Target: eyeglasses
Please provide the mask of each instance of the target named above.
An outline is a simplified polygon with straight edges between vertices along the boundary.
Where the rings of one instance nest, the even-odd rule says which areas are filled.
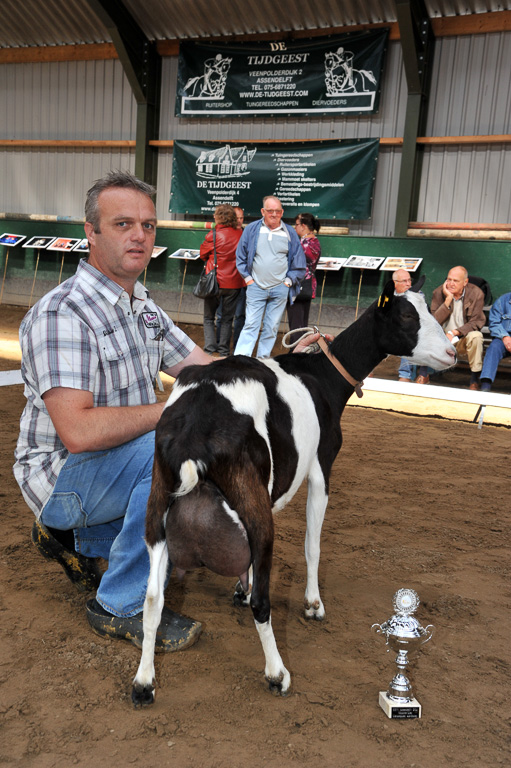
[[[398,283],[402,283],[411,284],[412,283],[411,279],[404,279],[400,280],[395,280],[394,282]]]
[[[272,215],[277,215],[283,212],[282,209],[263,209],[265,213]]]

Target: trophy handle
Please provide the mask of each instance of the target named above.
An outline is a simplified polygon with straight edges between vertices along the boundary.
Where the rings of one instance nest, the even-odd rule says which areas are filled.
[[[376,623],[371,626],[371,630],[375,632],[375,634],[378,634],[384,636],[387,645],[388,645],[389,639],[388,632],[387,634],[386,628],[386,624],[380,624]]]
[[[435,630],[435,629],[434,625],[429,624],[431,625],[427,625],[424,629],[424,636],[428,635],[422,644],[423,645],[430,641],[434,634]]]

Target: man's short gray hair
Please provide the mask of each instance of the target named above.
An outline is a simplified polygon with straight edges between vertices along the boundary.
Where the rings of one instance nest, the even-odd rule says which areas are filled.
[[[274,199],[278,201],[282,209],[282,204],[279,198],[274,195],[268,195],[263,198],[263,208],[265,208],[266,201],[270,199]]]
[[[85,220],[92,224],[95,233],[100,233],[100,216],[98,200],[100,193],[110,188],[115,188],[132,189],[146,195],[152,200],[156,192],[156,188],[134,176],[131,172],[117,170],[108,172],[105,176],[95,181],[86,194],[85,211]]]

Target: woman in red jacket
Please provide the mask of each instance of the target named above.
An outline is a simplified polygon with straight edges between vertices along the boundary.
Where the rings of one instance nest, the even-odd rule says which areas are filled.
[[[218,296],[204,299],[204,335],[205,341],[204,350],[210,354],[217,352],[223,356],[229,355],[233,319],[240,290],[245,286],[245,281],[236,269],[236,248],[243,231],[237,228],[237,220],[234,208],[230,205],[225,204],[217,206],[214,213],[215,229],[207,234],[205,240],[200,247],[200,258],[207,262],[207,273],[212,270],[214,263],[214,250],[216,250],[217,264],[217,279],[220,290]],[[219,341],[217,345],[215,327],[215,314],[221,298],[222,300],[222,312]]]

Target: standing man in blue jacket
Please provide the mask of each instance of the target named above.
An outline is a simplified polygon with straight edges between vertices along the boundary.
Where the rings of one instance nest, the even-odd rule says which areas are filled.
[[[257,358],[268,358],[273,348],[282,316],[288,299],[293,303],[306,272],[306,262],[304,250],[294,228],[282,222],[283,210],[280,200],[272,195],[263,198],[262,219],[247,225],[237,247],[236,256],[236,267],[245,280],[247,286],[246,299],[246,315],[245,324],[236,345],[235,354],[252,355],[262,323],[262,329],[257,348]]]
[[[480,378],[481,388],[482,391],[490,391],[497,372],[498,365],[503,358],[511,355],[511,292],[503,295],[492,305],[489,316],[489,329],[492,339],[490,345],[486,351]]]

